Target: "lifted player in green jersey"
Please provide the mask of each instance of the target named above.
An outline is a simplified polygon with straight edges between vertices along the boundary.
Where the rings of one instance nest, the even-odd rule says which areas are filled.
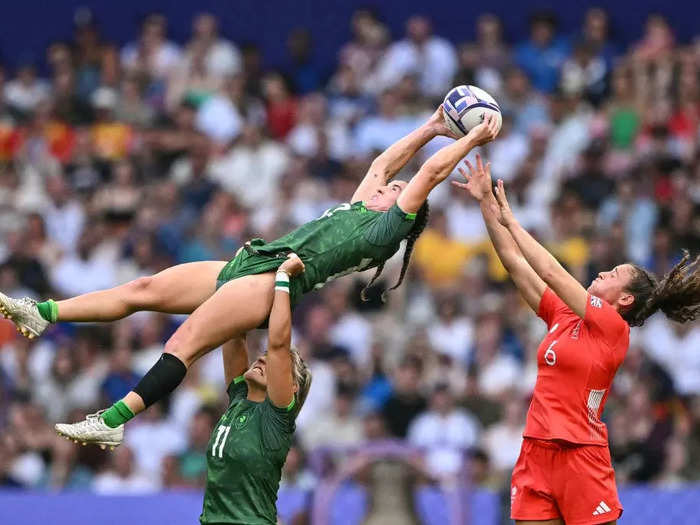
[[[437,135],[449,135],[440,108],[427,122],[393,145],[375,159],[348,204],[341,204],[278,240],[268,243],[258,239],[246,244],[230,263],[210,261],[174,266],[154,276],[141,278],[113,289],[96,292],[57,302],[49,301],[37,304],[29,299],[15,300],[0,294],[0,308],[24,334],[39,335],[49,321],[107,321],[119,319],[139,310],[191,314],[167,342],[163,355],[133,390],[107,410],[90,415],[83,421],[74,425],[60,424],[55,427],[59,433],[74,440],[108,446],[117,446],[123,440],[123,424],[150,405],[168,395],[181,381],[192,363],[207,352],[264,324],[272,306],[274,273],[289,252],[295,251],[307,265],[305,275],[293,284],[291,291],[292,304],[301,295],[340,275],[376,267],[372,283],[383,269],[384,262],[398,250],[402,239],[407,240],[398,287],[403,280],[414,244],[426,224],[428,212],[427,198],[432,189],[448,177],[458,163],[471,149],[494,139],[498,131],[497,121],[489,118],[458,140],[435,153],[408,182],[391,180],[421,147]]]
[[[310,372],[295,349],[291,348],[291,315],[289,286],[303,276],[304,265],[296,255],[291,255],[279,268],[269,324],[268,351],[249,367],[245,338],[237,338],[223,352],[225,375],[228,386],[229,406],[212,433],[207,449],[207,480],[200,522],[207,525],[230,523],[258,525],[273,525],[277,523],[276,502],[282,468],[289,450],[295,428],[295,419],[305,400],[311,383]]]

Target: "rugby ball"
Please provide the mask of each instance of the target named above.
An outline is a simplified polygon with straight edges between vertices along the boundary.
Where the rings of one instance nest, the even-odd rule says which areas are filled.
[[[499,130],[502,123],[501,109],[495,99],[487,92],[475,86],[469,85],[462,85],[453,88],[448,92],[443,101],[443,114],[446,125],[454,134],[460,137],[464,136],[474,127],[482,122],[487,115],[492,114],[496,116]]]

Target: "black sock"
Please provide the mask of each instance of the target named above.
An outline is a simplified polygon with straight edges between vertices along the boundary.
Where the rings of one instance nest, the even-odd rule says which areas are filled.
[[[160,358],[152,367],[140,381],[134,390],[143,400],[146,407],[148,407],[167,396],[177,387],[184,377],[187,371],[185,364],[178,358],[172,354],[168,353],[163,353]]]

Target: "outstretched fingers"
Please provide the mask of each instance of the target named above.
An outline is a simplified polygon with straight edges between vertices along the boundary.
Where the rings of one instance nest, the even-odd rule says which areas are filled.
[[[497,185],[494,190],[498,204],[499,204],[500,208],[505,210],[509,209],[509,205],[507,199],[504,186],[502,178],[497,181]]]

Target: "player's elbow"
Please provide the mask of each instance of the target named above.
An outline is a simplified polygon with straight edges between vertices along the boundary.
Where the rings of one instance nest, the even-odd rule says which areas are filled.
[[[268,344],[268,353],[280,353],[289,352],[291,346],[291,342],[289,337],[279,337],[281,338],[270,337]]]
[[[371,164],[369,172],[372,174],[385,180],[388,179],[391,174],[387,162],[380,156],[375,158]]]
[[[550,288],[554,288],[558,277],[558,274],[556,266],[552,264],[548,264],[542,271],[540,277]]]

